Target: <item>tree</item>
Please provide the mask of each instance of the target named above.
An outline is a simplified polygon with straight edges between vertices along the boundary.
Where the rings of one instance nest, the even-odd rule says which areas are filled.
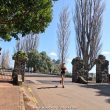
[[[16,39],[18,38],[17,34],[20,33],[23,35],[28,34],[31,32],[36,33],[44,32],[45,28],[48,26],[52,19],[52,0],[4,0],[0,1],[0,38],[4,39],[5,40],[10,40],[11,38],[11,36],[16,38]]]
[[[98,55],[100,53],[101,45],[100,41],[101,37],[100,33],[101,31],[102,19],[102,14],[104,9],[104,5],[102,1],[100,0],[75,0],[75,8],[74,19],[74,23],[76,35],[76,41],[77,45],[76,46],[78,58],[79,56],[82,60],[83,58],[84,64],[84,68],[88,71],[92,69],[90,68],[92,68],[94,64],[94,60]]]
[[[8,69],[9,67],[10,60],[8,59],[10,59],[10,55],[8,49],[5,53],[5,50],[2,55],[1,62],[1,67],[4,69]]]
[[[41,63],[42,61],[41,66],[42,67],[41,71],[45,73],[50,71],[51,67],[52,67],[52,63],[51,58],[47,55],[45,51],[43,51],[40,53],[41,59]]]
[[[52,62],[55,64],[60,64],[60,60],[59,59],[57,60],[53,59]]]
[[[53,73],[59,74],[60,72],[60,60],[59,59],[57,60],[54,59],[52,60],[53,64]]]
[[[5,50],[2,54],[1,59],[1,68],[5,68]]]
[[[57,33],[58,43],[57,41],[58,45],[58,50],[59,58],[61,62],[62,63],[66,62],[66,60],[68,53],[67,55],[68,51],[69,41],[70,31],[69,27],[70,23],[69,16],[68,8],[66,6],[60,14],[59,18],[59,22],[57,26],[58,28]]]
[[[29,69],[30,66],[32,68],[33,66],[33,71],[36,72],[36,71],[43,72],[44,73],[49,72],[52,67],[52,62],[50,58],[50,57],[47,56],[46,52],[42,51],[44,52],[39,53],[39,52],[35,50],[31,50],[33,51],[28,52],[28,57],[27,68]]]
[[[29,68],[33,68],[33,72],[37,72],[35,71],[39,72],[46,73],[52,72],[55,73],[59,73],[60,69],[59,71],[59,66],[60,60],[54,60],[52,61],[50,57],[49,57],[45,51],[40,52],[40,53],[36,50],[30,50],[32,51],[28,52],[28,58],[27,65],[26,65],[29,71]]]
[[[21,38],[17,41],[16,46],[16,50],[14,51],[18,51],[22,50],[27,53],[28,52],[32,50],[36,50],[38,47],[39,39],[38,34],[35,34],[31,33],[27,35],[23,38]]]
[[[37,66],[39,58],[39,54],[37,50],[30,50],[32,51],[28,52],[28,58],[27,67],[29,71],[29,67],[33,68],[34,70],[33,69],[34,73],[37,69],[38,64]]]

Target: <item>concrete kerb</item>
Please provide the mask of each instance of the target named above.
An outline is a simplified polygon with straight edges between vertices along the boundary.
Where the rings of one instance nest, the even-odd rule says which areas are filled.
[[[36,108],[38,103],[35,97],[33,96],[31,88],[28,87],[28,89],[24,84],[23,86],[22,84],[21,89],[23,96],[24,105],[26,110],[35,110],[35,108]],[[22,110],[23,110],[23,109],[22,108]]]
[[[23,95],[23,91],[21,87],[22,86],[19,87],[20,91],[20,110],[25,110],[25,107]]]

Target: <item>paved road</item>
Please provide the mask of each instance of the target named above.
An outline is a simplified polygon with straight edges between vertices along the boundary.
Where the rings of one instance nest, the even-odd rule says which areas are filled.
[[[67,108],[71,107],[75,109],[69,109],[72,110],[110,110],[110,85],[106,84],[87,84],[89,85],[78,84],[72,83],[70,78],[66,78],[65,81],[65,88],[61,88],[61,85],[58,85],[58,88],[55,88],[56,85],[59,84],[59,78],[57,77],[45,77],[41,76],[43,77],[26,77],[25,80],[27,81],[25,81],[29,88],[30,87],[32,90],[33,94],[36,98],[39,104],[39,106],[52,107],[60,107],[64,108],[69,107]]]

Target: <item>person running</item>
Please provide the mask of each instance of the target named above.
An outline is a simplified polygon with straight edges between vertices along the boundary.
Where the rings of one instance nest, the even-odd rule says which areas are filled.
[[[66,70],[65,63],[62,63],[61,68],[61,78],[60,83],[62,86],[63,89],[64,87],[64,78]]]

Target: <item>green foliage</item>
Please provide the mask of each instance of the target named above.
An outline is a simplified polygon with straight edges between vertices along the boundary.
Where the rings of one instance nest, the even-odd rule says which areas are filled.
[[[32,51],[28,53],[28,58],[27,67],[35,67],[36,65],[36,64],[38,57],[38,52],[35,50]]]
[[[59,63],[61,62],[58,60],[54,60],[52,61],[50,57],[47,55],[45,51],[39,53],[39,52],[35,50],[31,50],[33,51],[28,52],[28,57],[27,66],[28,70],[30,66],[31,68],[35,69],[32,71],[36,72],[36,71],[44,73],[50,73],[51,70],[52,74],[56,73],[59,74],[60,72]]]
[[[18,60],[27,61],[28,59],[27,54],[26,53],[22,51],[19,51],[13,55],[12,59],[14,60]]]
[[[1,0],[0,3],[0,37],[3,39],[8,41],[11,40],[11,36],[15,37],[16,39],[18,38],[17,34],[20,33],[23,35],[27,34],[31,32],[36,33],[44,32],[45,28],[48,26],[52,19],[52,1],[50,0]]]
[[[34,72],[37,71],[45,73],[50,71],[49,70],[52,68],[53,64],[52,66],[52,62],[50,58],[50,57],[47,56],[46,52],[43,52],[39,53],[38,51],[34,50],[32,50],[32,51],[28,53],[28,58],[27,67],[30,68],[28,67],[33,67],[34,68]]]
[[[60,69],[59,64],[60,66],[60,60],[57,60],[53,59],[52,61],[54,66],[53,67],[53,74],[60,74]]]
[[[71,78],[72,77],[72,73],[67,72],[65,75],[65,77],[70,77]]]
[[[45,72],[45,73],[50,71],[50,68],[51,70],[53,65],[51,59],[46,53],[46,51],[45,53],[44,51],[40,53],[41,59],[41,63],[42,61],[41,65],[42,69],[41,72]]]

